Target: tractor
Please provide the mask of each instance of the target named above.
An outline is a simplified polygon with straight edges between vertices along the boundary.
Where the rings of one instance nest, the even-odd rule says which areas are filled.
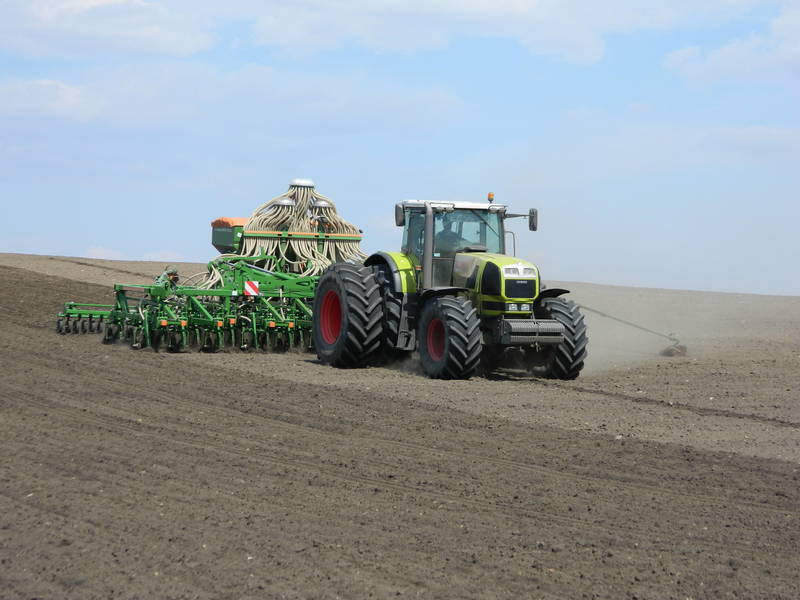
[[[584,319],[577,304],[561,297],[569,290],[544,286],[537,266],[506,253],[506,221],[513,218],[527,218],[530,231],[537,231],[539,213],[533,208],[526,214],[512,214],[490,194],[487,203],[407,200],[395,206],[395,224],[404,229],[401,252],[380,251],[368,257],[363,264],[335,263],[328,267],[319,280],[314,297],[312,326],[314,345],[320,362],[341,368],[363,367],[402,358],[417,350],[423,371],[433,379],[467,379],[478,373],[488,374],[511,363],[546,377],[569,380],[578,377],[587,355],[587,334]]]

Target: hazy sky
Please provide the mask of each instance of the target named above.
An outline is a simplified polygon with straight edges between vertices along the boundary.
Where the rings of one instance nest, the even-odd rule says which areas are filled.
[[[259,203],[283,192],[293,177],[314,178],[319,191],[335,199],[342,215],[365,230],[365,250],[398,249],[401,234],[393,225],[393,203],[406,198],[482,200],[489,191],[516,211],[539,207],[540,231],[532,235],[519,225],[517,254],[538,263],[545,278],[631,285],[800,295],[800,1],[741,0],[390,0],[288,1],[258,0],[0,0],[0,250],[113,258],[204,261],[213,258],[209,222],[218,216],[247,216]]]

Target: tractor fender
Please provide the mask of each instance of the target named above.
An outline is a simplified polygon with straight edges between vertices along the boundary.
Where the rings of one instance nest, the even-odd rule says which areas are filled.
[[[569,293],[569,290],[564,289],[560,288],[548,288],[541,291],[534,301],[534,305],[539,305],[543,299],[557,297]]]
[[[365,262],[365,266],[375,266],[383,264],[387,267],[392,280],[394,291],[398,293],[412,293],[416,292],[416,270],[413,264],[406,255],[400,253],[380,251],[369,256]]]

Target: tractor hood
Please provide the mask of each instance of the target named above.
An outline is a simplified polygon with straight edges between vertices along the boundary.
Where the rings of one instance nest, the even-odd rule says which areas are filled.
[[[474,305],[486,316],[514,315],[530,314],[532,310],[532,303],[539,293],[540,288],[538,268],[531,262],[501,254],[489,253],[460,253],[455,256],[452,281],[454,286],[468,288]]]
[[[538,269],[533,263],[514,257],[501,254],[480,252],[482,253],[460,253],[455,256],[453,271],[453,285],[464,287],[478,291],[481,287],[477,285],[481,280],[482,276],[489,265],[487,275],[496,274],[499,282],[507,279],[524,280],[538,280],[539,276]]]

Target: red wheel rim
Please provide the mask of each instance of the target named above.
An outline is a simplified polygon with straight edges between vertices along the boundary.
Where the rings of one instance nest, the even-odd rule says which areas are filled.
[[[342,310],[339,295],[335,290],[330,290],[325,295],[322,302],[320,318],[320,328],[323,339],[327,344],[331,344],[335,343],[341,333],[342,323]]]
[[[430,321],[427,328],[427,346],[428,352],[432,360],[439,361],[443,358],[445,345],[445,332],[443,322],[437,318]]]

